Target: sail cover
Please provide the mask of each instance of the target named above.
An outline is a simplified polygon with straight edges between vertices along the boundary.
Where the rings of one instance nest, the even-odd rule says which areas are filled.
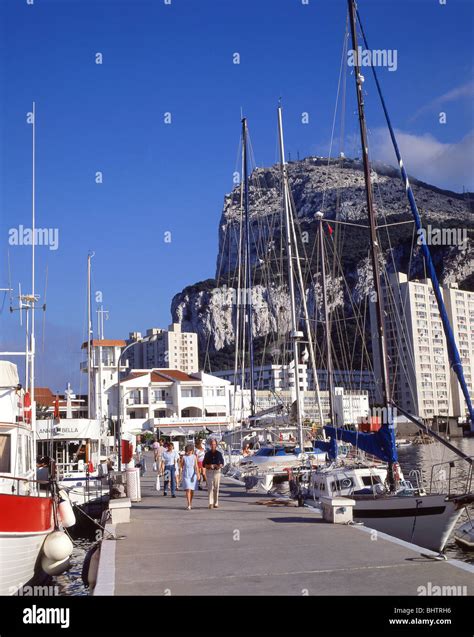
[[[317,440],[313,441],[313,445],[314,449],[318,449],[324,451],[328,453],[330,459],[333,460],[337,457],[337,442],[335,437],[331,437],[329,441]]]
[[[370,433],[364,433],[346,430],[329,426],[323,427],[326,433],[331,439],[340,440],[350,443],[362,450],[375,456],[385,462],[393,463],[398,462],[398,457],[396,449],[394,429],[393,426],[382,425],[378,432]]]
[[[14,388],[19,384],[19,378],[17,368],[15,364],[8,361],[0,361],[0,388]]]

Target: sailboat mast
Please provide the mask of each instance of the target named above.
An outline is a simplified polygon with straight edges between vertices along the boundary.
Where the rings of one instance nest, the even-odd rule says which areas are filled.
[[[30,346],[29,350],[30,362],[29,370],[30,376],[31,416],[31,424],[33,435],[33,450],[35,456],[36,454],[36,411],[35,388],[35,305],[36,301],[35,294],[35,244],[36,240],[35,233],[35,218],[36,214],[35,210],[36,198],[36,112],[35,101],[32,105],[32,231],[31,292],[31,301],[30,305],[31,311],[30,340]]]
[[[88,361],[87,365],[88,373],[88,419],[92,418],[91,389],[91,380],[92,376],[91,361],[91,347],[92,329],[91,306],[91,260],[92,254],[89,252],[87,259],[87,331],[87,355]]]
[[[380,248],[378,241],[376,219],[373,202],[373,194],[371,180],[371,172],[368,151],[368,144],[364,105],[363,88],[363,78],[361,74],[358,56],[358,43],[356,25],[356,17],[355,0],[348,0],[351,30],[352,46],[354,53],[354,74],[356,86],[360,132],[367,206],[370,231],[371,257],[375,297],[374,301],[378,335],[382,389],[382,397],[384,406],[388,406],[391,400],[391,396],[387,360],[387,352],[383,316],[383,302],[379,263]]]
[[[323,213],[318,212],[317,217],[319,220],[319,239],[320,249],[323,302],[323,308],[325,327],[325,336],[327,355],[327,371],[328,381],[329,403],[329,415],[331,424],[334,424],[335,413],[334,398],[334,380],[332,354],[331,343],[331,334],[329,318],[329,311],[327,299],[327,286],[326,279],[325,256],[325,252],[323,228]]]
[[[249,361],[250,375],[249,382],[251,398],[250,403],[250,408],[251,416],[254,416],[256,412],[255,401],[254,366],[253,332],[252,299],[252,280],[251,263],[250,240],[249,196],[248,157],[248,146],[247,141],[248,135],[247,118],[242,118],[242,142],[243,164],[244,190],[245,241],[246,257],[246,286],[244,300],[247,310],[247,325],[249,356]]]
[[[474,408],[464,374],[463,366],[450,321],[447,313],[435,268],[429,247],[424,240],[421,245],[421,249],[425,262],[428,275],[431,279],[447,343],[448,353],[451,366],[458,379],[468,409],[471,432],[474,432]],[[401,154],[378,77],[375,68],[372,64],[372,72],[381,103],[400,171],[400,175],[413,216],[416,229],[419,234],[423,230],[422,222],[415,198]],[[365,48],[369,48],[361,20],[357,10],[356,11]]]
[[[285,227],[286,252],[288,272],[288,282],[290,298],[290,306],[292,330],[290,336],[292,342],[295,376],[295,386],[297,417],[298,436],[300,448],[303,453],[304,450],[304,441],[300,389],[299,366],[299,352],[298,341],[302,334],[298,329],[298,323],[296,313],[296,303],[294,282],[293,253],[291,237],[290,202],[288,183],[287,167],[285,159],[282,117],[282,109],[279,105],[278,112],[279,146],[280,150],[280,162],[282,174],[283,196]]]

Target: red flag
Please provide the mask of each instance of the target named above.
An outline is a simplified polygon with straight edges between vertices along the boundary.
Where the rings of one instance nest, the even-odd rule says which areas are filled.
[[[334,231],[332,227],[331,227],[328,222],[328,224],[327,225],[329,233],[332,239],[332,235]]]
[[[31,398],[29,392],[24,393],[23,404],[24,418],[26,423],[31,423]]]

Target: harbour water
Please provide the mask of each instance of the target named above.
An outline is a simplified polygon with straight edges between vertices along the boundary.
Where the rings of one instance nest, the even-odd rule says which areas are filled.
[[[89,596],[89,590],[84,584],[82,580],[82,570],[84,561],[88,550],[95,544],[93,540],[86,538],[74,539],[74,549],[71,558],[72,565],[70,570],[55,578],[55,582],[59,589],[59,596]]]
[[[452,452],[441,444],[434,443],[423,445],[412,445],[398,450],[399,460],[405,476],[408,480],[410,471],[421,471],[427,484],[429,484],[431,473],[431,469],[434,464],[447,462],[451,460],[456,460],[456,465],[461,469],[457,473],[453,472],[453,489],[463,487],[468,465]],[[452,537],[446,548],[446,556],[457,559],[474,564],[474,552],[462,550]],[[474,438],[467,438],[459,439],[455,438],[451,442],[468,456],[474,456]],[[467,516],[463,513],[458,522],[458,527],[467,520]],[[474,520],[474,508],[471,504],[468,508],[470,517]],[[442,471],[446,465],[441,465],[438,470]]]

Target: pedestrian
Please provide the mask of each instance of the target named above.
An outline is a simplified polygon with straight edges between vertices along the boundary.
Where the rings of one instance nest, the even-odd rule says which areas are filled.
[[[206,471],[203,465],[204,455],[205,457],[205,451],[202,440],[198,438],[196,445],[195,454],[197,458],[199,470],[200,470],[199,475],[198,490],[203,490],[203,487],[201,485],[201,481],[206,482]]]
[[[176,483],[176,469],[179,456],[177,452],[174,449],[174,445],[170,442],[167,447],[167,449],[163,452],[160,470],[164,478],[164,490],[163,495],[167,497],[167,489],[169,483],[170,485],[171,493],[171,497],[175,499]]]
[[[209,508],[218,508],[218,500],[221,475],[221,470],[224,465],[224,459],[222,453],[217,448],[217,440],[213,438],[210,443],[210,450],[205,453],[203,464],[206,470],[206,477],[209,499]]]
[[[136,447],[136,462],[135,466],[140,469],[140,476],[143,477],[146,472],[146,459],[144,446],[141,440],[141,436],[137,436]]]
[[[193,496],[200,477],[200,471],[197,458],[194,452],[194,447],[191,443],[185,446],[185,453],[181,460],[181,485],[186,494],[187,510],[191,510]]]

